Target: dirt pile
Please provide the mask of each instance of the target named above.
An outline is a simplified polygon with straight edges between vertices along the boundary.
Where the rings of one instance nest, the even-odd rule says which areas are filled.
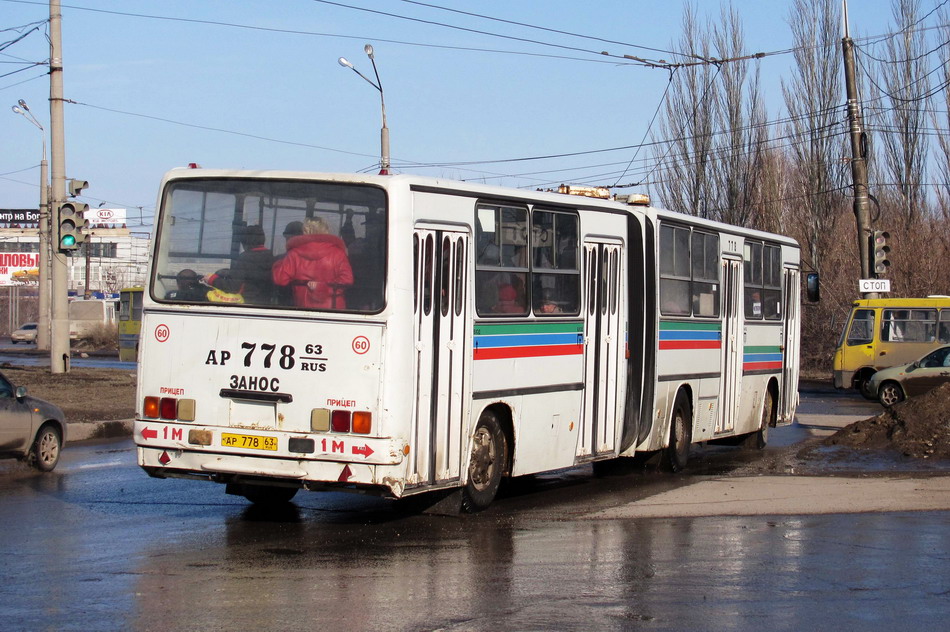
[[[901,402],[875,417],[855,422],[841,429],[824,440],[824,445],[876,450],[892,450],[912,458],[950,459],[950,383],[946,383],[925,394]]]
[[[0,367],[0,372],[16,386],[26,386],[28,394],[48,401],[60,407],[64,412],[68,422],[117,420],[133,418],[135,410],[135,399],[136,377],[133,371],[114,369],[86,368],[73,368],[67,374],[51,374],[48,368],[38,367],[15,367],[7,365]]]

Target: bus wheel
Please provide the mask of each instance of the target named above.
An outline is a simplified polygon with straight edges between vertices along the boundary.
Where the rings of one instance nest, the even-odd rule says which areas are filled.
[[[767,444],[769,427],[772,420],[774,404],[774,400],[771,391],[767,389],[764,397],[762,413],[759,430],[751,433],[745,437],[742,446],[748,449],[760,450],[765,448]]]
[[[866,374],[855,380],[855,387],[865,399],[873,401],[876,399],[875,395],[870,392],[868,388],[870,379],[873,374]]]
[[[487,508],[494,498],[498,490],[505,467],[507,455],[507,440],[499,422],[493,412],[486,410],[481,416],[474,432],[467,482],[462,492],[462,507],[471,514]]]
[[[681,472],[687,464],[691,442],[692,422],[690,407],[688,400],[682,391],[677,394],[674,406],[673,416],[671,422],[669,445],[663,452],[663,463],[670,472]]]
[[[290,502],[297,493],[298,488],[277,486],[243,485],[241,493],[246,499],[256,505],[267,506],[276,506],[285,504]]]
[[[905,396],[904,392],[900,385],[897,382],[889,381],[882,384],[879,388],[879,401],[882,406],[886,407],[890,407],[904,400]]]

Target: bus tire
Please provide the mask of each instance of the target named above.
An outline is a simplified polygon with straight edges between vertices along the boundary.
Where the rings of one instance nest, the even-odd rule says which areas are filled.
[[[265,506],[277,506],[289,503],[297,493],[298,488],[277,486],[243,485],[241,493],[247,500],[256,505]]]
[[[669,472],[680,472],[685,468],[688,461],[692,430],[692,418],[690,404],[684,392],[681,391],[677,394],[673,409],[673,414],[670,425],[670,434],[668,447],[663,452],[663,464]]]
[[[468,472],[467,481],[462,491],[462,508],[469,513],[474,513],[487,508],[496,496],[506,466],[508,449],[506,437],[496,416],[492,411],[486,410],[481,414],[472,437],[472,449]]]
[[[742,443],[743,448],[754,450],[761,450],[766,447],[768,440],[768,430],[773,418],[774,408],[774,399],[771,390],[766,389],[763,404],[762,412],[759,429],[747,435]]]
[[[875,395],[871,393],[868,389],[869,382],[874,373],[873,371],[866,371],[854,378],[854,388],[866,399],[873,401],[876,399]]]

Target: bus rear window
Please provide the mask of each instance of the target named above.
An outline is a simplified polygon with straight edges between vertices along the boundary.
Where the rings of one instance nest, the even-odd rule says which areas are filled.
[[[234,179],[218,178],[172,181],[164,191],[152,278],[152,296],[156,301],[328,311],[379,312],[384,305],[387,209],[385,192],[379,188],[356,184],[264,179]]]

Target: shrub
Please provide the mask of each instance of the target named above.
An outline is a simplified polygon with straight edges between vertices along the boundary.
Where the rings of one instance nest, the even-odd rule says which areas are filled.
[[[77,347],[89,350],[99,350],[118,351],[118,330],[117,325],[103,323],[89,327],[81,339],[77,341]]]

